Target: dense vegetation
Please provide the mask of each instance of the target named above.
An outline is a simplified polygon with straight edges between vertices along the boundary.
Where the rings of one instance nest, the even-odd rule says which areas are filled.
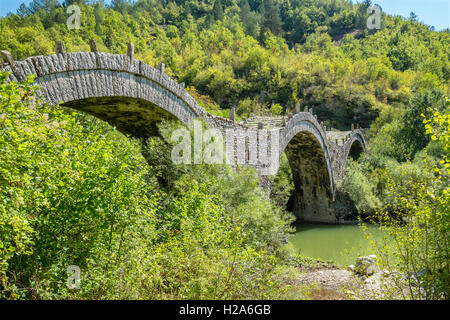
[[[443,113],[435,111],[429,120],[422,115],[426,130],[431,139],[444,153],[441,157],[439,163],[433,162],[427,154],[412,164],[408,163],[396,168],[396,175],[384,178],[387,196],[390,200],[390,204],[378,210],[373,219],[380,223],[386,235],[385,240],[372,243],[380,259],[379,265],[384,269],[392,272],[390,280],[384,288],[385,298],[436,299],[450,299],[450,233],[450,186],[449,182],[450,164],[448,157],[450,149],[450,100],[446,100],[447,110]],[[419,175],[429,173],[424,176]],[[420,165],[419,161],[424,162]]]
[[[101,51],[124,54],[129,41],[136,45],[136,58],[153,65],[164,61],[168,75],[186,84],[194,97],[210,112],[226,116],[231,106],[236,106],[238,117],[248,117],[252,114],[292,113],[296,103],[312,108],[327,127],[348,130],[353,122],[367,129],[371,152],[351,164],[339,190],[350,193],[359,211],[383,220],[427,213],[431,215],[438,244],[433,250],[440,254],[431,269],[442,270],[426,281],[441,284],[439,293],[448,290],[448,228],[448,182],[448,131],[442,129],[448,122],[449,108],[445,98],[450,92],[450,34],[448,30],[439,32],[417,21],[414,15],[408,20],[383,14],[381,30],[366,30],[368,1],[354,5],[344,0],[197,0],[182,1],[140,0],[134,2],[115,0],[107,7],[100,1],[66,0],[62,5],[56,0],[35,0],[28,6],[22,5],[16,13],[0,19],[0,48],[9,50],[16,59],[54,52],[54,40],[64,40],[68,51],[89,51],[88,41],[95,38]],[[75,293],[77,298],[251,298],[279,297],[284,294],[282,280],[288,270],[288,255],[283,248],[282,234],[288,232],[290,216],[281,209],[293,189],[287,162],[276,178],[271,200],[266,200],[251,169],[242,169],[238,174],[225,167],[173,167],[166,157],[169,145],[165,138],[174,124],[161,125],[161,136],[144,143],[127,139],[104,124],[87,116],[49,108],[33,98],[34,89],[29,84],[6,84],[1,74],[0,101],[0,295],[9,298],[60,298],[74,295],[65,285],[67,263],[79,265],[87,274],[81,290]],[[66,7],[74,2],[81,7],[81,29],[68,31]],[[417,241],[403,236],[401,244],[408,245]],[[413,265],[422,268],[425,260],[416,259]],[[425,127],[424,120],[440,125]],[[424,221],[414,219],[420,226]]]
[[[238,174],[227,167],[187,167],[168,172],[167,167],[149,166],[140,153],[148,154],[147,162],[159,164],[170,163],[170,147],[161,137],[148,140],[143,151],[140,143],[126,138],[99,120],[62,109],[49,108],[33,99],[35,88],[26,84],[4,83],[6,74],[0,74],[0,104],[1,108],[0,145],[1,156],[0,251],[1,296],[9,298],[130,298],[139,299],[196,298],[275,298],[284,292],[282,277],[287,270],[278,260],[286,261],[287,253],[283,247],[283,236],[288,230],[290,217],[274,206],[263,195],[254,171],[245,168]],[[75,294],[66,288],[66,270],[69,265],[78,265],[83,272],[83,286]],[[162,137],[171,128],[162,126]]]
[[[435,32],[429,27],[414,21],[383,15],[381,31],[368,31],[364,27],[367,18],[366,9],[368,4],[352,5],[347,1],[219,0],[164,1],[160,0],[141,0],[132,5],[123,0],[114,0],[111,8],[97,5],[83,5],[88,1],[70,0],[64,4],[78,3],[81,7],[81,29],[69,31],[66,26],[67,15],[65,7],[59,5],[56,0],[36,0],[28,7],[21,7],[17,15],[11,15],[0,22],[1,37],[0,48],[6,48],[18,59],[37,54],[48,54],[54,52],[54,40],[64,40],[68,51],[89,51],[88,41],[96,38],[100,51],[124,53],[130,41],[136,45],[137,58],[153,65],[164,61],[168,74],[215,101],[207,107],[221,114],[221,110],[236,104],[238,115],[247,117],[252,113],[268,113],[272,102],[279,103],[287,111],[292,111],[296,102],[312,107],[328,128],[349,129],[351,124],[359,122],[366,129],[379,113],[383,119],[404,113],[411,99],[422,90],[435,88],[446,92],[450,75],[449,51],[450,43],[450,32]],[[362,33],[356,39],[352,34],[344,34],[355,29]]]

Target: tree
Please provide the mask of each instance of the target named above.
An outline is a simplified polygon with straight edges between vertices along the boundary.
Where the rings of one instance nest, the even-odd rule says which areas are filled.
[[[378,243],[375,249],[379,258],[380,267],[391,272],[388,283],[382,283],[383,290],[388,298],[399,298],[425,300],[448,300],[450,296],[450,278],[449,249],[450,237],[450,189],[449,184],[450,164],[448,156],[450,149],[450,103],[447,99],[444,112],[435,111],[431,117],[421,116],[427,134],[444,151],[439,164],[434,164],[425,157],[424,164],[432,175],[431,182],[434,188],[429,188],[422,182],[405,175],[402,184],[407,183],[409,188],[403,188],[397,183],[388,178],[389,191],[399,202],[400,208],[395,211],[396,215],[396,220],[384,210],[378,212],[377,216],[388,239],[385,243]]]
[[[279,8],[273,0],[264,0],[261,11],[263,17],[261,29],[261,36],[264,36],[264,33],[268,31],[272,32],[275,35],[280,35],[282,32],[282,23]]]
[[[409,21],[413,22],[417,22],[418,20],[418,16],[413,12],[410,13]]]
[[[47,14],[51,12],[51,11],[59,6],[58,0],[34,0],[29,4],[28,8],[28,12],[32,14],[33,13],[37,12],[40,10],[44,10]],[[18,9],[24,9],[22,7]]]
[[[123,14],[128,13],[132,10],[132,5],[129,0],[112,0],[111,5],[112,8],[117,11]]]
[[[273,115],[280,116],[283,112],[283,108],[280,104],[276,103],[277,104],[272,104],[270,110],[270,111]]]
[[[223,20],[224,15],[223,11],[223,7],[221,1],[222,0],[217,0],[214,2],[213,11],[214,18],[216,21],[220,21]]]
[[[365,0],[363,3],[359,4],[357,11],[356,20],[356,27],[361,28],[365,28],[368,16],[367,14],[367,10],[372,4],[370,0]]]
[[[257,13],[251,11],[251,8],[248,2],[248,0],[241,0],[240,5],[240,18],[247,34],[252,35],[250,36],[256,37],[257,35],[257,30],[259,23],[258,17]]]
[[[103,5],[101,1],[98,1],[95,6],[95,22],[96,20],[95,30],[96,34],[100,36],[102,32],[101,30],[101,26],[104,20],[103,13]]]
[[[64,6],[69,7],[67,6],[74,5],[86,5],[87,1],[88,0],[65,0],[64,2]]]
[[[402,128],[400,129],[398,138],[402,143],[404,147],[404,152],[408,160],[412,160],[417,152],[425,148],[430,141],[430,137],[426,134],[424,126],[422,124],[422,115],[424,115],[427,119],[431,117],[433,110],[438,111],[443,110],[444,100],[444,94],[440,91],[435,89],[433,90],[416,94],[411,101],[409,106],[402,118]]]
[[[240,7],[240,15],[241,21],[245,24],[248,19],[250,18],[251,10],[248,0],[241,0],[239,5]]]
[[[19,7],[17,11],[17,15],[23,18],[28,15],[32,14],[32,13],[29,7],[27,7],[23,2]]]

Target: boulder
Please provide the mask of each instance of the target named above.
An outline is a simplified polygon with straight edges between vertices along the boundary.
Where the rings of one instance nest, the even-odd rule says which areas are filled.
[[[364,276],[370,276],[377,272],[376,259],[377,259],[376,255],[371,255],[367,256],[359,257],[354,268],[354,272],[357,274]]]

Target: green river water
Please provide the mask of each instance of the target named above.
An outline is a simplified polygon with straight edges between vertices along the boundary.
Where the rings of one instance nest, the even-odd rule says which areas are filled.
[[[289,242],[294,248],[295,251],[309,257],[316,258],[320,258],[326,260],[332,260],[338,265],[343,267],[355,263],[357,256],[373,254],[368,240],[366,239],[363,231],[359,225],[330,225],[308,224],[297,225],[295,234],[290,237]],[[382,239],[382,231],[376,226],[367,224],[367,231],[377,239]]]

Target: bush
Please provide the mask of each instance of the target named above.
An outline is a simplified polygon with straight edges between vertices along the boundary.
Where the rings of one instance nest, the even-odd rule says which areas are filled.
[[[35,87],[30,86],[31,78],[25,84],[5,83],[6,74],[1,74],[1,85],[0,90],[2,119],[0,125],[0,178],[1,190],[0,213],[2,217],[0,228],[0,248],[2,284],[7,297],[40,296],[42,291],[51,291],[55,289],[55,282],[64,278],[65,268],[74,264],[84,268],[95,252],[102,248],[112,257],[127,249],[120,240],[120,235],[127,235],[135,225],[140,216],[151,213],[151,198],[147,195],[150,185],[145,184],[146,164],[139,152],[140,148],[137,143],[126,139],[103,123],[86,116],[64,111],[60,108],[50,108],[34,98]]]
[[[346,173],[342,185],[339,187],[341,188],[350,194],[351,198],[355,203],[355,205],[359,212],[364,212],[368,214],[372,213],[374,209],[378,207],[380,203],[379,199],[375,196],[375,185],[369,180],[359,164],[350,160],[349,161],[351,162],[347,164]]]
[[[226,166],[175,166],[169,159],[171,146],[162,138],[151,139],[143,150],[141,141],[128,139],[100,120],[56,107],[50,108],[35,97],[31,78],[22,84],[6,83],[7,74],[0,73],[0,292],[2,298],[13,299],[221,299],[278,298],[287,290],[283,282],[285,251],[283,241],[290,219],[267,199],[258,184],[257,175],[253,169],[242,169],[239,173]],[[67,285],[67,267],[77,265],[81,270],[81,290],[68,290]],[[169,134],[174,126],[169,124],[160,131]]]
[[[434,112],[431,119],[424,120],[426,132],[432,140],[438,142],[444,153],[439,164],[426,162],[424,165],[432,175],[427,177],[419,177],[407,173],[402,180],[388,179],[387,188],[396,206],[377,211],[376,218],[381,224],[387,235],[385,243],[374,243],[382,267],[390,271],[390,283],[385,291],[386,298],[427,299],[440,299],[449,300],[450,294],[449,236],[450,224],[450,190],[449,183],[450,165],[447,156],[450,149],[449,138],[450,121],[449,108],[444,113]]]

